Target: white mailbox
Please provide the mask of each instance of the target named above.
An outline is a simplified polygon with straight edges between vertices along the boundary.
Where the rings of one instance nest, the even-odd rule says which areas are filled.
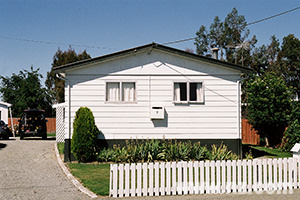
[[[158,106],[153,106],[152,108],[151,106],[151,111],[150,116],[151,114],[151,119],[164,119],[164,107]]]
[[[296,143],[291,150],[292,154],[293,152],[293,157],[298,156],[300,156],[300,143]]]

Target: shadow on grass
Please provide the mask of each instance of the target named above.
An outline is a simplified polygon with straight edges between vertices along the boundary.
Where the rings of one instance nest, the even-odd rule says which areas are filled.
[[[243,144],[242,149],[243,147],[244,156],[247,152],[251,151],[253,158],[264,157],[273,158],[277,158],[290,157],[291,155],[291,153],[289,152],[283,152],[278,149],[274,149],[261,146],[247,144]]]

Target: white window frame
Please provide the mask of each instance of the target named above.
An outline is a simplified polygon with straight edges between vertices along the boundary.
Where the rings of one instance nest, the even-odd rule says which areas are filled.
[[[137,85],[136,81],[122,81],[112,80],[108,80],[110,81],[105,81],[105,103],[107,103],[128,104],[137,103]],[[109,84],[110,83],[118,83],[120,88],[119,87],[120,93],[120,100],[118,101],[107,101],[107,84]],[[134,101],[124,101],[123,98],[123,89],[122,84],[125,83],[134,83],[135,89],[134,97]]]
[[[205,101],[205,91],[204,82],[202,81],[197,81],[199,80],[193,81],[182,81],[178,80],[180,81],[173,81],[173,85],[171,86],[173,86],[172,90],[173,96],[172,94],[173,98],[173,103],[176,104],[203,104]],[[192,83],[201,83],[202,85],[202,92],[203,90],[202,97],[202,101],[191,101],[190,98],[190,84]],[[186,83],[187,85],[187,101],[175,101],[175,84],[177,83]]]

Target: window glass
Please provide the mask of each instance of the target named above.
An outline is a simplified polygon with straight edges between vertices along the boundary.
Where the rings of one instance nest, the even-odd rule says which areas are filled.
[[[120,101],[120,83],[116,82],[109,82],[111,83],[107,83],[106,88],[106,101]]]
[[[122,83],[122,101],[128,102],[132,102],[135,101],[135,83]]]
[[[192,82],[190,83],[174,83],[174,101],[177,102],[187,102],[185,101],[192,102],[203,102],[203,90],[202,83],[198,82]]]

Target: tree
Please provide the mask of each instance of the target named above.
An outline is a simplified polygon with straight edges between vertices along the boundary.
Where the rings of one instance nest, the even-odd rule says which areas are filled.
[[[283,74],[284,77],[287,84],[295,88],[299,98],[300,94],[300,44],[300,40],[293,35],[294,34],[289,34],[289,35],[283,38],[282,47],[281,45],[281,50],[278,55],[280,64],[281,64],[283,69],[284,69]]]
[[[291,88],[287,87],[282,77],[278,76],[274,73],[267,73],[261,76],[252,76],[245,85],[247,96],[247,114],[246,118],[250,121],[249,122],[262,138],[267,138],[270,145],[275,147],[275,146],[280,144],[282,137],[286,127],[287,127],[292,108],[292,101],[291,99],[293,90]]]
[[[37,109],[44,109],[47,117],[53,116],[54,114],[51,104],[51,100],[49,95],[46,89],[41,86],[40,78],[42,78],[42,74],[39,74],[39,69],[35,70],[31,66],[31,71],[24,70],[19,72],[19,74],[15,74],[13,73],[11,77],[5,77],[1,76],[0,79],[2,80],[0,88],[0,92],[2,95],[3,100],[12,104],[13,104],[12,109],[12,114],[15,116],[19,116],[24,112],[22,111],[28,108]]]
[[[63,80],[59,79],[55,76],[55,74],[52,69],[54,67],[64,65],[82,60],[91,58],[91,56],[85,50],[81,53],[76,54],[75,50],[70,47],[69,47],[68,51],[61,51],[59,48],[57,51],[54,55],[53,58],[52,67],[50,71],[51,72],[47,72],[47,78],[45,82],[45,84],[51,96],[53,104],[54,103],[60,103],[64,102],[64,84],[65,84]]]
[[[73,134],[71,142],[71,146],[72,152],[76,159],[80,162],[87,162],[95,160],[96,146],[98,132],[97,127],[96,128],[94,117],[92,112],[89,108],[85,107],[82,107],[77,110],[75,118],[73,124]]]
[[[195,40],[196,50],[197,54],[202,55],[206,55],[212,53],[212,48],[219,48],[219,52],[222,60],[227,60],[225,61],[238,64],[249,65],[250,63],[250,51],[254,46],[257,41],[255,36],[249,41],[245,41],[249,36],[250,32],[247,27],[247,23],[243,15],[239,15],[237,9],[233,7],[233,9],[227,16],[223,22],[222,22],[218,16],[214,17],[214,22],[210,26],[209,32],[203,24],[196,33],[197,37]]]

